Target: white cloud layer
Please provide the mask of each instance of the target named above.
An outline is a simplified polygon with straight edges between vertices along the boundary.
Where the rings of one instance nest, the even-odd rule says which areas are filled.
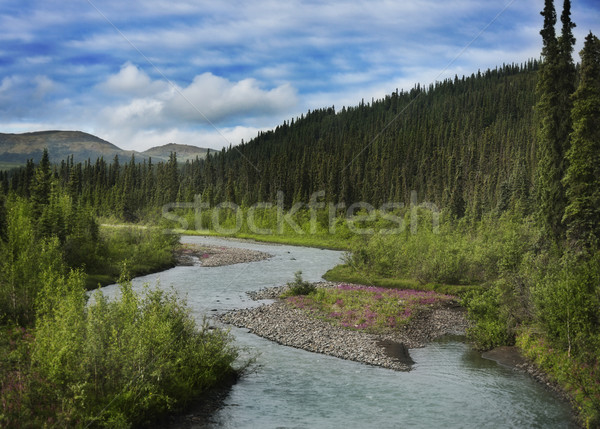
[[[173,141],[217,148],[254,137],[257,131],[271,128],[310,109],[355,104],[384,96],[398,88],[408,90],[418,83],[425,85],[437,80],[539,57],[542,1],[466,0],[443,2],[432,0],[358,2],[353,0],[334,0],[326,2],[257,0],[250,2],[217,2],[205,0],[107,0],[91,3],[72,0],[32,0],[25,2],[0,2],[0,132],[25,128],[26,123],[92,132],[122,147],[140,149]],[[600,35],[600,7],[597,0],[581,0],[572,4],[578,53],[588,30]],[[559,16],[562,2],[556,2]]]
[[[116,129],[146,129],[150,128],[160,130],[173,127],[174,122],[181,126],[190,125],[207,125],[217,127],[238,117],[247,122],[251,119],[256,119],[280,112],[288,112],[298,104],[296,92],[289,84],[284,84],[269,90],[264,90],[256,79],[246,79],[236,82],[208,73],[204,73],[195,77],[189,85],[181,87],[173,83],[162,80],[151,80],[149,76],[131,63],[126,63],[119,72],[108,77],[99,87],[120,98],[129,95],[124,103],[117,102],[103,109],[100,114],[101,121]]]

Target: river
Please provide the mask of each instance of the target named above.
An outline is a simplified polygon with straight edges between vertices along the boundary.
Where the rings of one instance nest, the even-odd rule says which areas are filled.
[[[424,348],[410,350],[415,364],[410,372],[400,372],[343,360],[276,344],[249,333],[245,329],[231,328],[237,344],[245,349],[244,354],[257,357],[254,370],[235,384],[221,406],[201,428],[370,428],[407,427],[518,428],[574,427],[569,406],[527,375],[482,358],[459,338],[443,338]],[[290,246],[242,242],[210,237],[186,237],[181,242],[255,249],[270,253],[274,257],[264,261],[219,267],[177,267],[160,273],[133,279],[133,287],[140,290],[146,282],[164,288],[173,288],[186,299],[198,321],[215,312],[261,304],[249,299],[245,292],[284,284],[293,280],[295,272],[301,270],[304,280],[318,281],[327,270],[339,263],[342,253],[336,251]],[[103,288],[109,296],[116,292],[115,285]]]

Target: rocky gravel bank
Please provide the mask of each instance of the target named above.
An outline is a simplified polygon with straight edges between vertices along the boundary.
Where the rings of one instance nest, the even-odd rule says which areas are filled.
[[[464,334],[467,324],[463,309],[456,305],[430,309],[413,318],[411,322],[401,330],[391,330],[382,334],[376,334],[344,328],[312,317],[303,310],[292,307],[277,299],[276,302],[249,309],[236,310],[216,316],[222,322],[245,328],[258,335],[281,344],[345,359],[402,371],[409,370],[412,363],[407,349],[411,348],[422,347],[430,341],[445,334]],[[254,300],[275,299],[286,290],[287,286],[276,288],[270,288],[249,294]],[[333,287],[336,283],[319,283],[316,287]]]
[[[263,252],[254,250],[239,248],[204,245],[200,245],[184,244],[177,253],[178,265],[188,266],[199,265],[208,267],[212,267],[244,263],[254,262],[270,258],[273,255]]]

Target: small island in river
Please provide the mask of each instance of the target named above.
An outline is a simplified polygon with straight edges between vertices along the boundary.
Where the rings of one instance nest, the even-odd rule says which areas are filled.
[[[281,344],[345,359],[402,371],[409,370],[413,362],[407,349],[421,347],[436,338],[445,335],[464,335],[467,325],[464,311],[451,296],[434,302],[423,293],[415,291],[394,291],[398,292],[416,292],[432,302],[418,306],[418,310],[407,318],[407,322],[395,327],[384,327],[368,326],[367,320],[360,324],[349,325],[347,322],[335,320],[309,306],[298,305],[298,297],[279,298],[288,291],[289,285],[280,287],[269,288],[250,294],[253,299],[258,300],[270,299],[276,301],[258,307],[231,311],[215,316],[221,322],[248,329],[255,334]],[[364,286],[324,282],[315,284],[316,290],[352,289],[357,288],[372,289],[377,297],[378,289]],[[398,308],[404,308],[400,302]]]

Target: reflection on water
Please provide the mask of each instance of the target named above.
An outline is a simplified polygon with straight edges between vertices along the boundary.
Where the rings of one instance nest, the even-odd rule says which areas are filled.
[[[397,372],[283,346],[248,333],[245,329],[231,328],[237,343],[257,358],[256,368],[233,387],[220,409],[206,422],[196,427],[243,428],[293,428],[440,427],[507,427],[518,428],[573,427],[568,406],[526,375],[482,358],[458,337],[440,339],[424,348],[410,350],[415,363],[411,372]],[[178,267],[158,274],[135,279],[134,287],[140,288],[145,281],[154,284],[159,280],[161,287],[171,287],[185,295],[198,320],[216,311],[259,305],[248,298],[244,292],[270,286],[281,285],[292,280],[295,272],[301,270],[305,279],[315,282],[330,268],[339,263],[341,252],[290,246],[267,245],[201,237],[183,237],[185,242],[250,248],[271,253],[274,257],[265,261],[214,268],[194,267]],[[114,293],[115,287],[107,287],[108,293]]]

